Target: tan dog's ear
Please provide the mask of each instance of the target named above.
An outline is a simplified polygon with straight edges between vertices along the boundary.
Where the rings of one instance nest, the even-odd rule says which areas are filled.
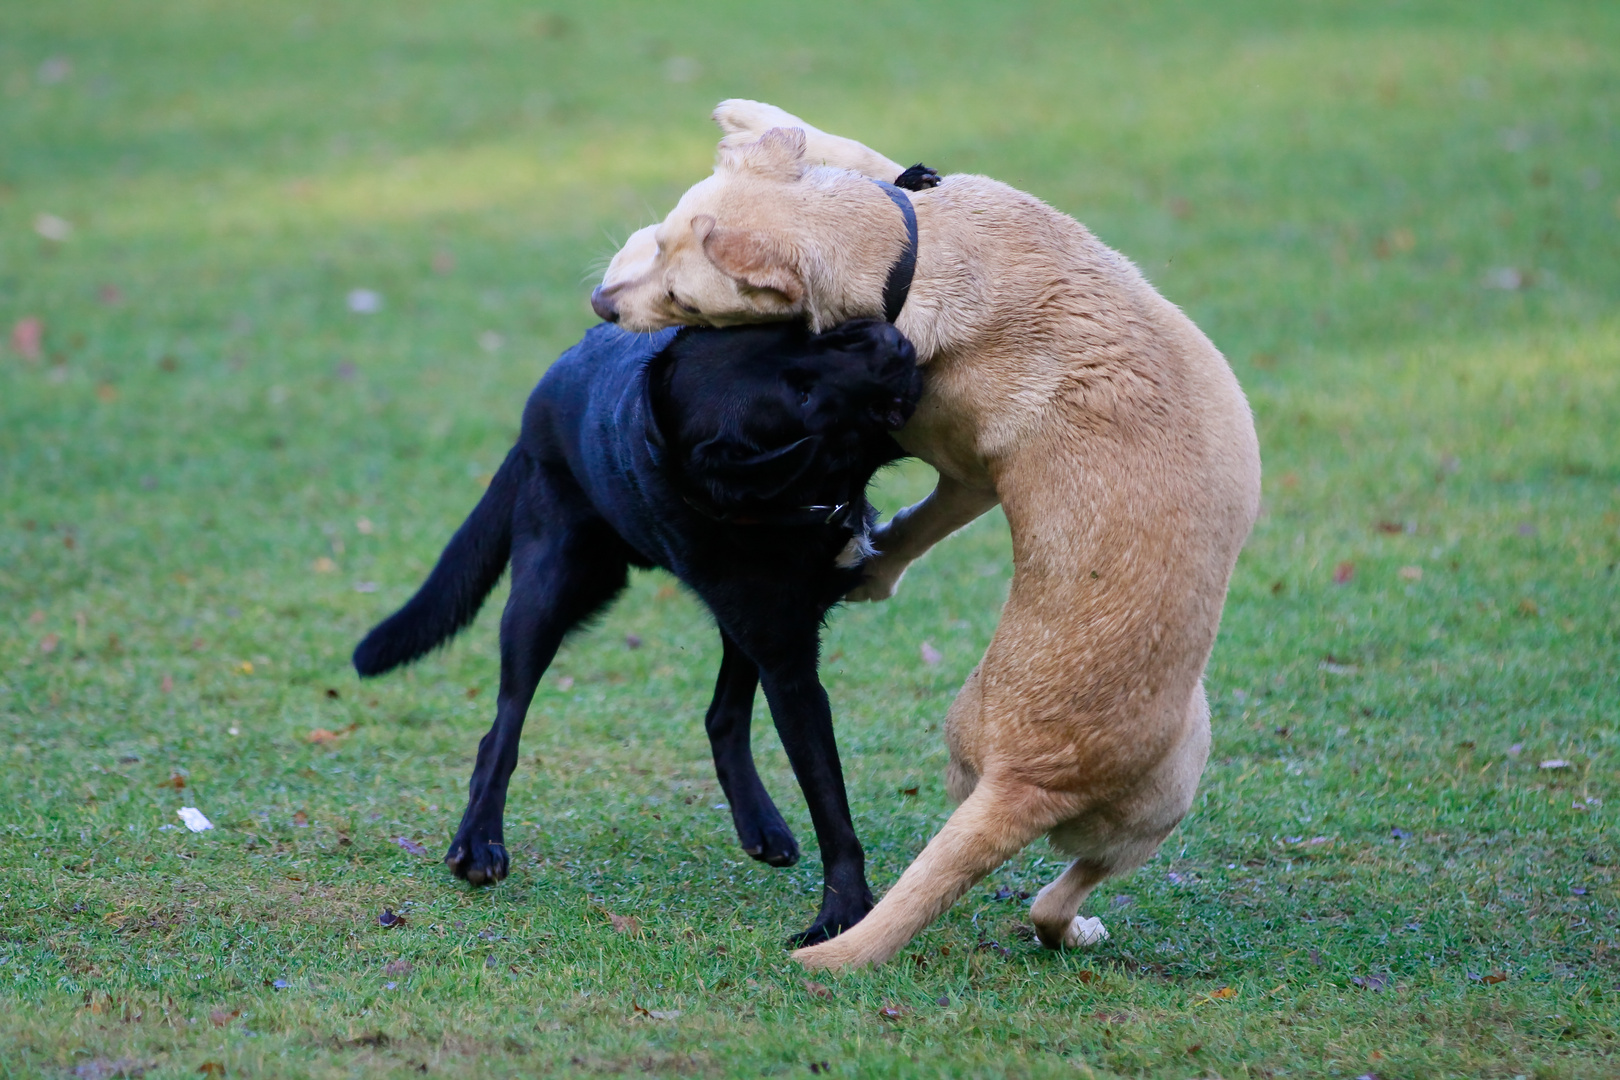
[[[736,146],[721,145],[717,163],[720,169],[736,172],[746,171],[770,179],[785,181],[798,180],[805,167],[806,133],[798,128],[779,127],[769,129],[755,141]]]
[[[751,288],[777,292],[790,304],[797,304],[804,296],[804,283],[793,267],[791,253],[767,234],[745,229],[717,227],[708,215],[699,215],[694,221],[694,232],[698,234],[705,253],[715,266],[730,277]]]

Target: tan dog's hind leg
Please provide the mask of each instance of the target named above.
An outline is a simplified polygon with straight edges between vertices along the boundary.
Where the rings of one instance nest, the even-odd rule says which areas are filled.
[[[905,168],[855,140],[827,133],[770,104],[744,99],[727,99],[718,105],[711,116],[725,134],[720,146],[737,146],[752,142],[772,128],[797,128],[806,134],[805,160],[812,164],[823,164],[851,170],[886,182],[893,182]]]
[[[1109,936],[1100,919],[1079,917],[1077,913],[1080,905],[1093,888],[1110,874],[1101,864],[1077,859],[1055,880],[1043,888],[1037,896],[1031,910],[1031,920],[1043,945],[1049,948],[1076,948],[1097,943]]]
[[[1148,861],[1190,808],[1210,747],[1209,708],[1201,681],[1188,707],[1186,727],[1179,742],[1125,796],[1057,826],[1051,833],[1052,846],[1077,858],[1060,877],[1041,890],[1031,908],[1031,920],[1043,945],[1049,948],[1074,948],[1097,943],[1109,936],[1100,919],[1078,917],[1079,906],[1096,886],[1107,878],[1130,872]]]
[[[885,962],[977,882],[1042,833],[1076,813],[1075,797],[1052,793],[1028,784],[987,774],[878,905],[860,923],[832,940],[793,952],[792,957],[808,968],[841,969]]]

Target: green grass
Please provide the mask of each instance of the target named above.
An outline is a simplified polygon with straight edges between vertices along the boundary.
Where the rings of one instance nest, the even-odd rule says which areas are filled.
[[[209,1061],[237,1076],[641,1074],[892,1076],[1602,1077],[1620,1074],[1620,843],[1620,308],[1620,7],[1605,3],[613,5],[0,1],[0,328],[42,317],[43,357],[0,356],[0,1077],[196,1074]],[[719,649],[701,608],[654,573],[564,650],[537,698],[508,816],[514,875],[499,889],[469,892],[440,867],[497,676],[493,617],[411,672],[361,687],[345,663],[357,635],[411,592],[509,444],[524,396],[546,364],[588,326],[587,285],[620,239],[664,211],[711,159],[707,109],[729,95],[759,96],[905,160],[992,174],[1047,198],[1128,254],[1226,350],[1254,403],[1266,465],[1265,510],[1237,572],[1209,676],[1217,741],[1195,810],[1154,861],[1093,899],[1114,938],[1088,954],[1047,954],[1019,935],[1026,904],[993,893],[1035,889],[1056,871],[1039,845],[1002,868],[885,969],[821,978],[831,996],[810,993],[781,944],[816,908],[819,863],[770,871],[737,851],[700,728]],[[886,888],[947,815],[939,721],[993,630],[1009,572],[1005,522],[992,514],[913,570],[897,600],[836,615],[824,666],[875,889]],[[802,840],[812,831],[760,705],[761,768]],[[884,481],[888,508],[927,490],[928,470],[911,464]],[[202,807],[215,831],[174,831],[180,805]],[[65,243],[35,234],[42,212],[73,224]],[[345,310],[354,288],[380,291],[381,313]]]

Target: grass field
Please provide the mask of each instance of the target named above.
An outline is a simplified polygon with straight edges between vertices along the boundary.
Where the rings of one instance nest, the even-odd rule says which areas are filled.
[[[1572,1078],[1620,1075],[1620,304],[1620,6],[1602,3],[619,4],[0,1],[0,331],[0,626],[0,1077],[542,1075]],[[589,323],[588,284],[630,229],[656,219],[710,163],[712,103],[736,94],[767,99],[904,160],[996,175],[1074,214],[1136,261],[1229,355],[1255,406],[1266,467],[1264,514],[1239,565],[1209,675],[1216,743],[1196,809],[1150,865],[1093,898],[1114,937],[1084,954],[1047,954],[1023,937],[1024,899],[1056,870],[1039,845],[995,873],[886,968],[806,982],[782,946],[814,913],[821,877],[806,813],[760,703],[757,748],[767,781],[809,851],[799,867],[771,871],[737,850],[700,724],[720,651],[702,609],[661,574],[645,574],[601,624],[567,645],[536,699],[507,817],[514,873],[501,888],[470,892],[439,865],[494,700],[496,603],[461,641],[407,673],[361,686],[346,664],[356,637],[412,591],[510,443],[527,389]],[[824,668],[875,890],[886,888],[948,814],[939,722],[993,630],[1010,571],[1005,522],[991,514],[917,566],[894,601],[836,615]],[[912,463],[883,481],[888,509],[927,490],[929,470]],[[214,831],[179,829],[178,807],[200,807]],[[373,290],[379,311],[350,311],[354,290]]]

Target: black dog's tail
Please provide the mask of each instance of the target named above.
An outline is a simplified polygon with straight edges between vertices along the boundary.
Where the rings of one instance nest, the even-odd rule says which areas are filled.
[[[400,665],[414,661],[450,639],[473,620],[505,570],[510,556],[513,511],[522,472],[519,448],[514,448],[493,478],[480,501],[450,541],[419,591],[398,611],[371,630],[353,652],[353,666],[362,677],[378,676]]]

